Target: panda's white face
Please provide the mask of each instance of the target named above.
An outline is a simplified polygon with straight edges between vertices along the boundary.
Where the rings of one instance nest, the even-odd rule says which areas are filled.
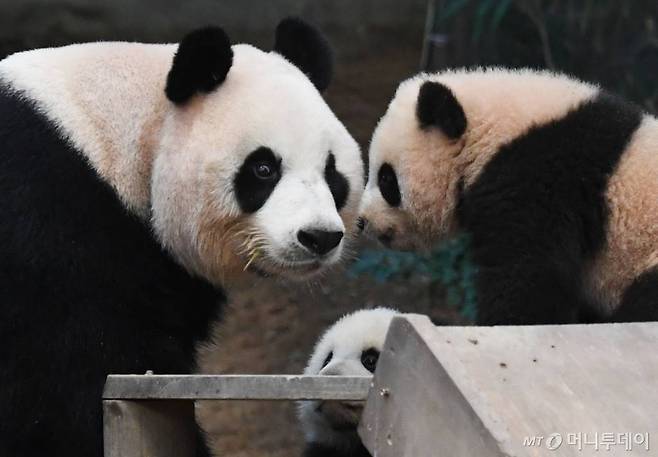
[[[328,329],[317,343],[312,355],[304,372],[307,375],[348,376],[370,376],[375,370],[379,355],[383,347],[387,331],[392,319],[400,313],[391,309],[383,308],[376,308],[369,310],[361,310],[345,316]],[[356,429],[363,407],[363,402],[331,402],[307,401],[299,403],[299,415],[307,442],[316,442],[342,448],[348,448],[353,445],[352,440],[358,440]]]
[[[253,270],[261,273],[303,278],[321,271],[339,261],[354,233],[357,206],[363,187],[362,163],[358,146],[324,101],[309,79],[296,67],[277,54],[264,52],[247,45],[235,45],[233,64],[224,82],[214,92],[193,97],[184,106],[174,107],[167,113],[162,131],[166,132],[158,148],[152,183],[153,226],[162,243],[190,269],[216,282],[244,270]]]
[[[233,45],[221,27],[207,27],[188,33],[178,45],[151,45],[135,43],[93,43],[18,53],[0,63],[0,80],[35,102],[102,178],[114,189],[127,210],[150,223],[156,236],[173,257],[191,272],[223,286],[244,270],[300,278],[322,271],[339,261],[354,233],[357,203],[364,187],[360,149],[320,96],[331,80],[331,48],[319,32],[299,19],[287,18],[276,27],[274,52],[264,52],[248,45]]]
[[[369,151],[369,178],[361,204],[360,213],[369,232],[374,233],[381,242],[391,248],[405,250],[424,250],[430,248],[438,238],[451,231],[451,215],[456,202],[457,171],[452,158],[459,154],[464,145],[462,138],[452,139],[435,129],[422,129],[416,116],[416,106],[421,80],[413,79],[402,84],[374,132]]]

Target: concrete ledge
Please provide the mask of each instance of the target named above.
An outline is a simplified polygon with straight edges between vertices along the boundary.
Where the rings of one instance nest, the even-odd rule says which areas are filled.
[[[605,455],[628,455],[627,440],[630,435],[632,451],[641,455],[658,455],[652,444],[658,449],[658,323],[545,326],[487,327],[434,327],[426,317],[396,318],[390,328],[359,431],[366,445],[377,457],[400,456],[575,456],[596,455],[594,440]],[[610,442],[610,434],[614,435],[608,451],[602,446],[603,433]],[[650,449],[637,441],[648,436]]]
[[[318,400],[365,400],[373,377],[319,376],[275,375],[108,375],[104,389],[103,399],[148,400]]]

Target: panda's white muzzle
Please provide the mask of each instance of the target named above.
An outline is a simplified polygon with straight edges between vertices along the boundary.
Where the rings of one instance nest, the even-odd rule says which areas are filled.
[[[345,228],[327,184],[322,178],[295,179],[294,177],[284,177],[265,204],[256,214],[254,222],[268,241],[266,249],[268,260],[277,266],[279,270],[296,270],[301,269],[320,270],[339,261],[342,254]]]

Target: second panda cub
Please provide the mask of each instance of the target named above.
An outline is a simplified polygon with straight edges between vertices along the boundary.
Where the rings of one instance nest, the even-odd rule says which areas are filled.
[[[374,372],[391,320],[400,313],[391,309],[383,308],[356,311],[341,318],[324,333],[317,343],[304,373],[308,375],[345,376],[367,376]],[[363,407],[363,402],[306,401],[299,404],[299,415],[306,442],[303,457],[371,457],[361,441],[356,431]]]
[[[658,321],[658,118],[598,87],[563,75],[542,71],[493,68],[421,74],[402,83],[373,134],[369,154],[369,179],[361,204],[361,227],[366,227],[391,249],[427,250],[456,233],[466,234],[470,240],[470,254],[476,267],[477,321],[479,325],[552,324],[599,321]]]

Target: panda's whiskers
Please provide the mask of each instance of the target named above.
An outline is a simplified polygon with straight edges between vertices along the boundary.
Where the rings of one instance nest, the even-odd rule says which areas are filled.
[[[202,256],[210,260],[204,266],[205,276],[217,278],[219,283],[223,284],[234,279],[242,273],[244,265],[253,255],[258,248],[260,235],[250,225],[248,220],[244,217],[230,218],[207,217],[200,228],[197,243],[199,252],[206,253]]]
[[[249,257],[249,259],[245,265],[243,269],[243,271],[246,271],[249,267],[259,255],[259,253],[258,251],[254,251]]]
[[[262,233],[257,229],[253,227],[248,227],[236,232],[233,236],[242,240],[238,242],[237,253],[240,258],[246,259],[246,262],[242,270],[245,271],[249,268],[256,259],[260,257],[264,250],[266,240]]]

